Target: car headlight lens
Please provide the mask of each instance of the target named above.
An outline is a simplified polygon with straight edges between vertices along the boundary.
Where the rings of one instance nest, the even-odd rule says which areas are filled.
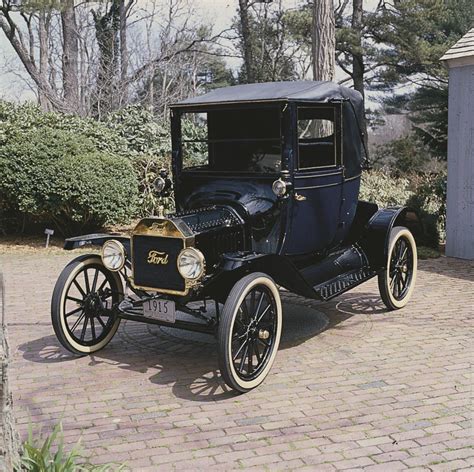
[[[282,179],[278,179],[273,182],[272,186],[272,190],[275,195],[280,197],[284,195],[286,193],[287,189],[287,185]]]
[[[102,247],[102,253],[101,255],[103,264],[108,270],[113,271],[118,271],[122,269],[125,264],[126,259],[124,246],[118,241],[114,240],[107,240]]]
[[[153,183],[155,191],[158,193],[161,193],[164,189],[166,185],[166,180],[161,177],[157,177]]]
[[[180,253],[178,257],[178,269],[182,277],[186,279],[195,280],[199,278],[204,274],[205,264],[205,260],[203,254],[198,250],[194,248],[184,248]]]

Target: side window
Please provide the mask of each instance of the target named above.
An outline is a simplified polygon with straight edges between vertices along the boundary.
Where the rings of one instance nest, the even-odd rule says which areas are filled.
[[[181,122],[182,132],[182,149],[183,169],[190,168],[207,168],[209,164],[208,147],[208,113],[190,113],[183,113]]]
[[[331,107],[300,107],[298,110],[298,143],[299,169],[307,169],[323,167],[336,166],[335,125],[335,108]]]

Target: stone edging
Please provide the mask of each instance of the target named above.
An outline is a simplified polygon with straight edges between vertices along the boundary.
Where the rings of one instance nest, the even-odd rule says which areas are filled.
[[[5,319],[5,292],[2,273],[0,273],[0,304],[1,308],[0,333],[0,377],[1,382],[0,389],[0,420],[2,431],[0,435],[0,470],[13,470],[13,464],[17,463],[20,445],[18,435],[15,428],[13,413],[12,397],[10,392],[8,379],[9,349],[7,335],[8,337]]]

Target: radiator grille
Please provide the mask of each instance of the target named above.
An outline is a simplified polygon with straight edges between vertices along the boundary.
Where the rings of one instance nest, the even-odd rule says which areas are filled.
[[[182,292],[185,291],[185,282],[179,273],[177,267],[177,258],[184,245],[184,240],[177,238],[172,238],[152,236],[134,235],[132,248],[133,274],[134,284],[139,287],[147,287],[151,289],[162,290],[169,290]],[[167,260],[166,264],[159,263],[155,264],[147,261],[155,259],[149,255],[152,251],[156,251],[161,254],[157,257],[163,257],[167,256]]]

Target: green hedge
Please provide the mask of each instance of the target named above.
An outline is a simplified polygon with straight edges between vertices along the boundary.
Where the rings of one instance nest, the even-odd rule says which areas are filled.
[[[405,178],[396,178],[388,172],[378,171],[371,171],[362,173],[360,194],[359,199],[375,203],[381,207],[398,206],[406,205],[409,199],[413,196],[413,192],[410,188],[410,181]]]
[[[30,130],[49,128],[69,132],[88,139],[93,146],[95,150],[111,153],[124,156],[128,156],[129,152],[129,144],[127,140],[108,125],[97,121],[91,118],[84,118],[77,116],[51,112],[47,113],[41,111],[38,106],[29,103],[18,105],[8,102],[0,100],[0,146],[6,143],[10,140],[18,140],[26,132]]]
[[[132,106],[110,115],[102,122],[87,118],[57,113],[44,113],[37,106],[30,104],[17,105],[0,100],[0,153],[3,158],[2,164],[5,175],[0,174],[0,232],[23,230],[36,232],[36,224],[61,226],[61,231],[69,234],[86,229],[93,230],[101,228],[105,224],[126,222],[130,217],[149,215],[157,212],[158,206],[163,205],[168,209],[172,208],[172,201],[157,198],[153,191],[153,182],[162,167],[170,168],[171,141],[168,122],[159,124],[151,112],[141,107]],[[68,201],[66,210],[61,206],[63,202],[56,194],[61,193],[65,196],[71,193],[71,188],[58,190],[54,184],[51,189],[55,194],[38,198],[31,194],[32,189],[22,182],[25,178],[25,164],[33,174],[44,175],[51,172],[51,161],[44,162],[44,157],[54,155],[56,173],[73,176],[88,195],[81,195],[77,188],[72,202]],[[98,190],[86,187],[90,181],[90,187],[98,186]],[[89,175],[89,169],[94,169],[93,175]],[[30,157],[27,165],[24,156]],[[76,163],[79,168],[70,170]],[[65,178],[57,180],[65,182]]]
[[[73,132],[44,126],[17,133],[11,133],[8,140],[0,145],[0,201],[4,215],[12,216],[14,222],[30,225],[53,225],[64,235],[100,228],[105,225],[127,222],[136,212],[138,183],[132,164],[129,159],[98,150],[93,140]]]

